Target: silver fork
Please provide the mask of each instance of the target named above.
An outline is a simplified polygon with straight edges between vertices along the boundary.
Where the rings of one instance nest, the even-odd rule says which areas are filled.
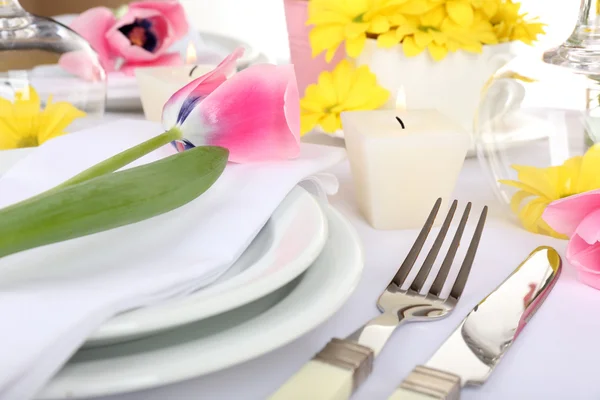
[[[370,375],[374,357],[378,355],[396,328],[405,322],[416,321],[432,321],[445,317],[454,309],[462,294],[475,257],[487,215],[487,207],[483,208],[468,249],[457,276],[447,297],[442,297],[441,294],[454,260],[469,217],[471,203],[467,204],[447,253],[431,286],[425,294],[421,294],[432,267],[439,253],[449,229],[458,205],[456,199],[452,204],[435,240],[415,278],[405,291],[402,287],[416,262],[436,219],[442,200],[438,199],[410,251],[391,282],[380,296],[377,305],[382,314],[370,321],[345,339],[333,339],[308,363],[269,399],[274,400],[336,400],[347,399],[366,378]]]

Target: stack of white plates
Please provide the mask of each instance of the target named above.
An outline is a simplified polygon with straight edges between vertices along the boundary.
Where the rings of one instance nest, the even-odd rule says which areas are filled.
[[[296,187],[281,204],[238,261],[215,283],[186,297],[121,314],[105,322],[88,340],[39,395],[40,399],[82,398],[121,393],[155,387],[211,373],[243,362],[283,346],[321,324],[340,308],[357,285],[362,271],[363,260],[360,242],[350,223],[337,211],[317,199],[300,187]]]

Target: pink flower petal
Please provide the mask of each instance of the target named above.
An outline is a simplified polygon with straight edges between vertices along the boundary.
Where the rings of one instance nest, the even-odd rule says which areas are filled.
[[[585,242],[582,238],[575,234],[569,243],[567,250],[567,259],[577,270],[579,280],[583,283],[600,290],[600,243],[597,242],[591,245]]]
[[[173,44],[175,37],[173,29],[162,15],[156,10],[140,8],[133,9],[129,8],[128,12],[115,24],[106,33],[106,40],[112,52],[122,57],[127,61],[141,62],[145,62],[153,60],[157,58]],[[134,23],[136,19],[146,19],[152,21],[153,27],[158,39],[157,47],[152,53],[139,46],[131,44],[130,40],[122,33],[119,29],[126,25]]]
[[[580,237],[587,243],[591,245],[599,241],[600,241],[600,207],[586,216],[576,229],[576,235]]]
[[[130,3],[129,9],[149,9],[159,11],[169,23],[173,29],[174,37],[176,41],[186,35],[189,30],[189,26],[184,9],[177,0],[168,0],[166,1],[143,1]]]
[[[244,48],[237,48],[234,52],[227,56],[214,70],[194,80],[173,94],[164,106],[163,110],[162,121],[165,129],[169,129],[176,125],[178,122],[180,112],[187,99],[189,103],[195,103],[205,97],[226,81],[228,76],[232,74],[236,69],[236,62],[244,53]]]
[[[80,77],[85,80],[94,82],[99,81],[105,76],[105,72],[101,66],[91,60],[89,54],[84,51],[80,50],[78,51],[74,51],[63,54],[59,59],[59,64],[63,69],[76,76]]]
[[[88,10],[78,15],[70,24],[70,28],[87,40],[98,55],[100,62],[104,69],[108,71],[112,69],[113,64],[109,46],[106,40],[105,33],[115,24],[116,20],[111,10],[104,7],[96,7]],[[73,63],[72,60],[68,62]],[[76,65],[76,63],[71,65]]]
[[[578,268],[585,267],[579,263],[579,256],[589,249],[590,245],[577,235],[574,235],[570,240],[567,247],[566,253],[566,257],[569,262],[574,266]]]
[[[600,274],[600,243],[597,242],[590,245],[577,235],[575,235],[570,241],[567,250],[567,259],[572,265],[579,269],[583,269]]]
[[[120,70],[121,71],[128,75],[133,75],[136,68],[150,67],[155,66],[176,66],[183,65],[183,61],[179,53],[166,53],[153,60],[146,62],[128,62],[123,65]]]
[[[296,158],[300,153],[299,138],[299,98],[293,65],[278,66],[267,64],[258,64],[238,73],[224,83],[197,105],[181,125],[184,136],[196,145],[205,144],[226,147],[230,152],[230,161],[240,163],[278,160]]]
[[[542,216],[548,225],[558,232],[571,237],[585,217],[594,211],[600,209],[600,190],[596,190],[572,196],[553,202],[547,207]]]

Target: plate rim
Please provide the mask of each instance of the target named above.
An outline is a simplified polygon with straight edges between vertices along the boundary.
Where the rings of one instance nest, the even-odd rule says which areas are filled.
[[[331,206],[327,204],[326,212],[331,227],[336,227],[329,232],[339,230],[338,234],[346,239],[338,239],[337,244],[332,244],[329,240],[326,246],[338,246],[342,243],[352,243],[352,246],[345,246],[344,254],[352,261],[340,260],[336,273],[339,278],[338,285],[334,290],[323,283],[318,292],[329,301],[312,304],[310,315],[303,318],[288,318],[279,323],[275,323],[282,309],[288,310],[290,304],[297,303],[296,308],[302,307],[302,302],[295,298],[300,289],[303,295],[315,295],[314,287],[302,285],[306,276],[301,277],[299,283],[283,299],[266,311],[251,319],[226,331],[225,335],[238,335],[233,346],[242,347],[247,350],[243,353],[229,351],[238,357],[221,358],[219,363],[208,368],[202,363],[189,363],[194,367],[187,369],[185,373],[174,374],[170,366],[155,360],[162,349],[149,351],[155,359],[152,365],[168,372],[159,379],[155,375],[151,378],[146,376],[133,379],[126,385],[123,379],[112,380],[109,388],[104,390],[89,387],[94,378],[88,377],[80,386],[87,391],[74,391],[70,386],[68,379],[64,375],[64,369],[55,376],[37,395],[37,400],[54,400],[75,397],[86,398],[100,396],[121,394],[154,388],[206,375],[253,359],[284,346],[304,335],[327,320],[344,305],[359,284],[364,268],[364,252],[362,243],[354,227],[341,213]],[[308,268],[307,274],[318,273],[321,278],[329,273],[324,270],[331,267],[323,262],[320,270]],[[244,330],[251,331],[257,325],[262,327],[253,334],[240,335]],[[88,370],[90,362],[85,362],[75,370]],[[108,369],[109,360],[95,361],[104,365]],[[271,325],[260,325],[272,319]],[[122,363],[121,358],[114,358],[116,363]],[[226,343],[222,347],[229,347],[233,345]],[[266,334],[270,340],[262,339]],[[194,347],[188,343],[183,347]],[[191,350],[186,350],[186,354],[192,354]],[[138,355],[126,357],[144,357]],[[338,296],[332,299],[333,293]],[[120,373],[113,368],[114,373]]]
[[[326,245],[328,234],[328,219],[326,213],[320,205],[318,199],[301,187],[295,186],[285,199],[295,195],[295,201],[289,205],[290,209],[281,212],[286,213],[291,211],[296,201],[303,201],[310,202],[318,216],[318,221],[320,235],[304,248],[301,258],[297,258],[291,261],[274,273],[260,279],[252,284],[241,288],[230,289],[223,293],[212,296],[211,302],[230,302],[213,308],[211,311],[202,313],[194,309],[194,303],[184,306],[193,311],[187,317],[176,319],[176,323],[165,323],[161,317],[142,318],[142,326],[135,329],[129,324],[133,322],[120,322],[117,326],[111,325],[109,320],[99,327],[85,342],[86,347],[94,347],[103,345],[108,342],[121,343],[126,341],[145,337],[192,323],[238,308],[270,294],[294,280],[311,266]],[[245,271],[249,271],[253,267],[265,262],[266,253]],[[194,296],[190,294],[186,299]],[[129,313],[136,313],[135,309]],[[272,216],[268,222],[272,221]]]

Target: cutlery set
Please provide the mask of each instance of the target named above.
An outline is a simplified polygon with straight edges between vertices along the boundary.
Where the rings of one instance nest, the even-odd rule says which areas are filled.
[[[463,292],[476,254],[487,216],[487,207],[483,208],[456,279],[448,279],[471,211],[471,203],[467,204],[439,269],[430,287],[425,286],[457,211],[457,201],[453,202],[429,251],[412,282],[407,280],[435,222],[441,203],[438,199],[410,251],[390,283],[378,299],[377,306],[382,313],[344,339],[334,338],[310,361],[271,396],[269,400],[346,400],[370,375],[374,362],[397,327],[406,322],[424,322],[435,321],[446,316],[453,311]],[[561,258],[551,247],[539,247],[528,256],[503,283],[476,305],[443,344],[425,364],[416,367],[397,388],[389,400],[458,400],[462,386],[483,384],[505,353],[551,291],[561,271]],[[450,287],[449,295],[441,295],[446,284]]]

